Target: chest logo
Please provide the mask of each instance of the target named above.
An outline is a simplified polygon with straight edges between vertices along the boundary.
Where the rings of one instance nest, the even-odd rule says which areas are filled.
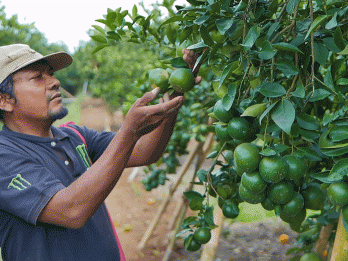
[[[84,164],[86,168],[89,168],[91,166],[91,162],[85,145],[83,144],[84,145],[80,145],[76,147],[76,151],[77,151]]]
[[[17,174],[17,176],[11,180],[10,185],[9,183],[8,188],[13,188],[17,190],[23,190],[31,186],[31,183],[29,182],[20,175],[22,174]]]

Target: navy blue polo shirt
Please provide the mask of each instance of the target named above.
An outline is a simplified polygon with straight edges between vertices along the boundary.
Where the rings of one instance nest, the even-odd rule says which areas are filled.
[[[88,157],[94,162],[99,158],[116,133],[104,132],[97,132],[87,128],[74,125],[73,127],[79,131],[86,140],[88,151],[80,137],[72,130],[68,128],[57,128],[52,126],[52,131],[54,138],[45,138],[14,132],[4,126],[0,134],[0,246],[3,260],[17,261],[32,260],[39,261],[62,260],[81,261],[91,260],[95,261],[118,260],[123,253],[117,243],[106,207],[104,203],[82,229],[72,229],[39,222],[38,217],[45,206],[55,193],[69,185],[88,169],[90,163]]]

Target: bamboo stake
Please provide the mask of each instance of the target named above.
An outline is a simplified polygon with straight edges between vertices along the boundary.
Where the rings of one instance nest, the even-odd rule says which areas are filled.
[[[214,219],[214,223],[218,225],[219,226],[211,231],[212,236],[210,241],[206,244],[204,246],[200,261],[211,261],[215,260],[215,257],[218,246],[220,234],[221,234],[222,226],[224,220],[224,216],[222,212],[221,208],[217,207],[215,208]]]
[[[174,230],[173,235],[168,246],[163,258],[162,261],[168,261],[173,251],[175,244],[176,238],[177,240],[176,235],[179,231],[181,225],[184,219],[187,209],[188,205],[183,197],[184,206],[183,204],[183,206],[180,214],[177,221],[176,226]],[[200,147],[200,148],[197,154],[198,154],[197,160],[192,178],[186,191],[188,191],[192,190],[193,186],[193,181],[195,180],[197,171],[198,171],[203,161],[203,156],[202,147]]]
[[[318,253],[322,258],[325,258],[323,254],[324,252],[327,248],[328,241],[332,231],[333,225],[333,223],[331,223],[326,226],[321,228],[321,231],[319,235],[319,238],[316,244],[315,249],[314,251]]]
[[[180,183],[185,173],[186,173],[190,166],[201,144],[196,141],[191,152],[190,153],[186,161],[179,174],[179,176],[176,182],[172,188],[170,188],[169,194],[168,194],[161,204],[156,214],[156,215],[150,224],[139,244],[137,248],[141,250],[145,247],[146,243],[150,237],[154,229],[157,224],[159,219],[165,210],[170,200]]]
[[[341,213],[339,218],[338,227],[337,225],[336,235],[334,243],[331,257],[330,261],[339,261],[348,260],[348,234],[344,227],[342,213]]]

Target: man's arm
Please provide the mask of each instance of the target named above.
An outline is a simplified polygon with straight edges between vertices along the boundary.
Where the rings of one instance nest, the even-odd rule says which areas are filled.
[[[120,130],[100,157],[83,175],[67,187],[57,192],[51,199],[40,214],[38,220],[43,222],[75,229],[81,228],[97,210],[115,186],[128,162],[130,156],[136,143],[142,135],[145,135],[153,130],[155,126],[170,114],[178,110],[182,106],[183,99],[180,97],[161,104],[149,106],[144,106],[149,102],[155,99],[159,92],[157,88],[155,91],[147,93],[141,98],[137,100],[128,113],[126,117],[125,122]]]

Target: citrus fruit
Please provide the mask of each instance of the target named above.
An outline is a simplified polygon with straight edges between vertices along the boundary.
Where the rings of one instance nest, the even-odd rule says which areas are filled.
[[[223,204],[222,211],[224,216],[228,218],[234,219],[235,218],[239,215],[239,207],[233,202],[230,202]]]
[[[292,155],[287,155],[282,158],[286,161],[286,162],[288,165],[288,174],[286,178],[291,180],[298,181],[305,175],[306,171],[306,167],[303,161],[297,157]]]
[[[200,243],[194,239],[194,235],[192,234],[190,234],[186,236],[184,240],[184,244],[186,249],[193,252],[199,250],[201,246],[201,243]]]
[[[249,191],[241,185],[239,187],[239,195],[242,200],[248,203],[253,204],[257,204],[263,202],[263,201],[266,197],[266,193],[265,191],[261,191],[263,192],[257,194],[253,192]]]
[[[261,178],[260,174],[256,171],[249,173],[245,172],[242,176],[241,180],[241,184],[248,190],[257,194],[263,191],[264,191],[267,186],[267,183]]]
[[[289,202],[292,198],[294,194],[294,191],[292,186],[289,182],[283,181],[280,182],[275,184],[272,184],[268,192],[268,197],[276,204],[285,204]]]
[[[218,197],[218,204],[221,209],[222,209],[223,206],[225,202],[225,200],[220,197]]]
[[[260,161],[259,168],[259,172],[261,176],[266,182],[271,183],[277,183],[284,179],[287,175],[288,171],[288,167],[286,163],[281,156],[272,156],[270,157],[265,157]]]
[[[290,216],[286,215],[283,211],[280,211],[280,215],[279,216],[284,222],[288,223],[293,226],[300,226],[305,219],[306,217],[306,210],[307,209],[303,208],[294,216]]]
[[[322,261],[322,258],[315,252],[310,252],[305,254],[298,260],[301,261]]]
[[[329,198],[332,203],[338,206],[344,206],[348,204],[348,185],[346,182],[342,181],[340,182],[334,183],[329,186],[327,190],[327,194]]]
[[[225,39],[225,36],[221,34],[218,30],[211,32],[210,35],[214,42],[219,43],[223,43]]]
[[[289,241],[289,236],[286,234],[281,234],[279,237],[279,242],[283,244],[287,244]]]
[[[124,224],[123,227],[123,231],[128,232],[132,230],[132,225],[130,224]]]
[[[169,78],[169,82],[173,89],[179,92],[185,92],[190,91],[195,86],[194,77],[190,69],[184,68],[180,68],[178,69],[173,71]]]
[[[158,68],[151,70],[149,73],[149,79],[150,81],[153,85],[153,87],[160,87],[160,91],[161,93],[165,93],[168,90],[169,86],[169,74],[165,69]]]
[[[260,157],[258,148],[253,144],[249,143],[242,143],[235,148],[234,153],[234,159],[237,170],[243,173],[246,172],[251,172],[255,171],[258,167],[260,162],[261,157]]]
[[[311,183],[309,183],[307,188],[301,191],[301,193],[304,198],[304,200],[305,208],[315,210],[321,210],[323,209],[326,196],[324,191],[321,189],[319,184]]]
[[[214,107],[213,112],[215,116],[219,121],[227,123],[228,122],[232,119],[233,115],[231,111],[229,110],[225,110],[222,103],[222,100],[218,100],[215,104]]]
[[[201,244],[206,244],[211,238],[211,234],[210,229],[209,229],[205,227],[199,227],[199,228],[195,230],[193,238]]]
[[[235,139],[248,142],[252,141],[256,139],[256,131],[254,131],[252,124],[245,118],[247,117],[237,117],[231,119],[228,124],[228,132],[231,137]]]
[[[293,197],[289,202],[282,206],[282,210],[284,213],[285,214],[289,216],[294,216],[299,213],[299,212],[304,206],[304,199],[302,195],[296,192],[295,192]]]
[[[231,136],[229,135],[227,125],[221,125],[217,124],[216,126],[215,124],[215,131],[216,135],[219,139],[219,140],[223,141],[227,141],[231,140]]]
[[[275,206],[275,205],[268,197],[264,199],[261,203],[261,204],[264,209],[269,211],[274,210]]]

